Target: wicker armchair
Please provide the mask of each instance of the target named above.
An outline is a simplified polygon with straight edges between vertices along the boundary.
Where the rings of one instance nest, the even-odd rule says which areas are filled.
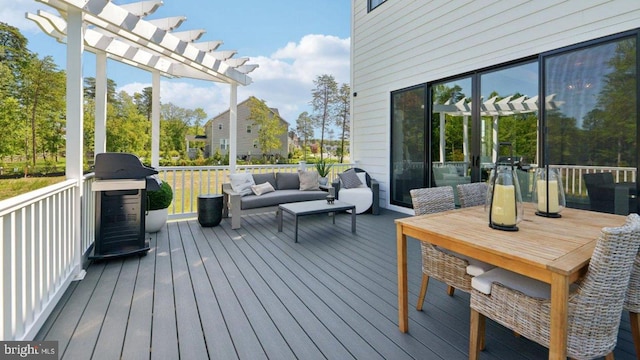
[[[591,359],[604,356],[612,360],[624,302],[634,261],[640,245],[640,217],[636,214],[630,214],[624,226],[613,228],[603,228],[593,253],[586,276],[579,284],[573,286],[569,297],[568,310],[568,331],[567,352],[569,357],[577,359]],[[549,288],[535,285],[547,285],[538,281],[527,278],[530,286],[522,292],[506,286],[497,281],[492,282],[489,295],[474,289],[471,293],[471,319],[469,359],[477,359],[484,340],[484,324],[487,317],[548,348],[550,341],[550,311]],[[522,286],[522,281],[512,279],[513,286]],[[529,296],[530,290],[537,292],[535,296]],[[474,282],[482,278],[477,276]],[[507,272],[502,269],[493,270]],[[491,274],[487,272],[483,277]]]
[[[640,318],[638,315],[640,312],[640,254],[637,254],[635,260],[633,269],[631,274],[623,308],[629,312],[631,331],[637,358],[640,359]]]
[[[484,205],[486,201],[488,187],[487,183],[483,182],[476,182],[478,183],[458,184],[457,187],[458,197],[460,202],[460,206],[464,208],[473,206]]]
[[[467,273],[466,269],[469,264],[468,260],[459,257],[447,252],[443,252],[433,245],[425,242],[421,242],[422,260],[422,267],[423,275],[421,288],[416,308],[420,311],[422,308],[428,285],[429,278],[433,277],[440,281],[445,282],[448,286],[448,294],[453,295],[455,287],[468,293],[471,288],[471,276]],[[414,210],[416,215],[421,215],[440,212],[455,209],[453,189],[451,186],[415,189],[410,190]]]

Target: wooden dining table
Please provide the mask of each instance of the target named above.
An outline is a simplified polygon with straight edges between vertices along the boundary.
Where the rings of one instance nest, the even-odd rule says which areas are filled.
[[[550,284],[551,290],[551,342],[549,348],[549,359],[566,359],[569,285],[585,274],[598,237],[603,227],[612,227],[624,224],[626,216],[566,208],[561,212],[562,218],[550,218],[535,216],[533,204],[526,203],[523,220],[518,224],[519,231],[505,231],[493,229],[488,226],[488,216],[483,206],[458,209],[439,213],[396,219],[397,235],[398,297],[399,328],[401,332],[408,332],[407,237],[431,243],[438,246]]]

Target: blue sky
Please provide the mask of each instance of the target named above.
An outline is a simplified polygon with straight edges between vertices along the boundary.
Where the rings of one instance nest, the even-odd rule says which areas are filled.
[[[250,74],[254,84],[238,88],[238,102],[252,95],[265,100],[270,107],[278,108],[282,117],[293,126],[299,114],[304,111],[312,112],[309,106],[314,79],[319,75],[327,74],[333,75],[339,84],[349,82],[350,22],[350,0],[325,0],[320,2],[305,0],[279,0],[275,1],[253,0],[230,1],[212,0],[195,1],[191,0],[164,0],[164,5],[146,19],[152,19],[185,15],[187,19],[176,31],[205,29],[206,33],[198,41],[222,40],[224,44],[218,50],[237,50],[235,57],[249,57],[252,64],[259,64],[259,68]],[[210,118],[226,110],[229,103],[229,85],[186,79],[161,79],[161,102],[170,102],[181,107],[192,109],[202,107]],[[0,20],[18,28],[29,41],[29,49],[43,57],[47,55],[52,56],[61,69],[65,68],[65,46],[46,35],[32,22],[24,18],[26,12],[36,13],[40,9],[57,14],[53,8],[33,0],[0,0]],[[109,60],[106,75],[117,83],[118,89],[133,93],[151,85],[151,73]],[[95,77],[95,57],[90,53],[86,53],[83,60],[83,72],[85,77]],[[124,4],[136,1],[113,0],[114,4]]]

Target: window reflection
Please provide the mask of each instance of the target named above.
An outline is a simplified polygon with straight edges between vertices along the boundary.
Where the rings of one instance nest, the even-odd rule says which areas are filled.
[[[573,175],[589,185],[592,179],[587,173],[610,172],[613,176],[606,176],[608,188],[587,188],[567,189],[567,205],[599,211],[612,212],[624,214],[637,211],[636,194],[637,143],[636,86],[636,46],[635,37],[618,40],[545,58],[545,77],[546,113],[548,160],[550,165],[568,169],[573,165],[576,169]],[[629,184],[623,190],[620,184],[625,183]]]

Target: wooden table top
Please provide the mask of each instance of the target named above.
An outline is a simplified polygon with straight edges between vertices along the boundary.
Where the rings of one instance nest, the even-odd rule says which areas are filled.
[[[523,220],[518,224],[519,231],[512,232],[492,229],[488,226],[488,216],[483,206],[459,209],[433,214],[405,218],[396,220],[396,224],[402,227],[402,234],[429,242],[442,247],[550,283],[552,272],[568,275],[574,280],[579,276],[578,271],[588,263],[602,228],[619,226],[625,223],[625,216],[566,208],[561,212],[562,218],[546,218],[535,215],[533,204],[526,203]]]

